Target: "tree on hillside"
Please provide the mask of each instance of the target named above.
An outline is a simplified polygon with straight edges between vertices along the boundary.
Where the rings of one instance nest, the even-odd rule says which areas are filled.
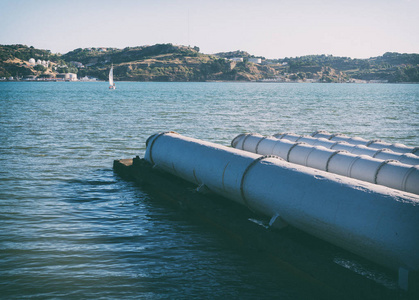
[[[37,65],[33,68],[37,71],[43,73],[48,69],[42,65]]]

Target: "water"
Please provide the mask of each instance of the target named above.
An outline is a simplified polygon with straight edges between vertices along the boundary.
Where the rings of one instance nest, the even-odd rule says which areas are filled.
[[[402,143],[412,146],[419,146],[419,85],[370,84],[366,85],[340,84],[190,83],[117,83],[117,90],[109,91],[106,83],[38,83],[0,82],[0,298],[11,299],[76,298],[113,299],[265,299],[269,298],[296,299],[309,299],[311,291],[284,271],[274,268],[269,261],[258,255],[241,251],[216,232],[190,220],[155,196],[117,177],[112,170],[112,160],[144,155],[146,139],[152,134],[163,131],[175,131],[185,135],[226,145],[239,133],[256,132],[266,135],[289,131],[304,134],[319,130]]]

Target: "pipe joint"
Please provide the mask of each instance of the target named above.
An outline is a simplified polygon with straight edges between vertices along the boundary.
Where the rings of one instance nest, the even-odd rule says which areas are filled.
[[[374,178],[374,183],[377,184],[378,184],[377,180],[378,176],[379,173],[382,168],[382,167],[391,162],[395,162],[398,163],[398,161],[394,160],[386,160],[382,162],[381,163],[378,167],[375,173]]]
[[[244,184],[245,178],[250,169],[258,163],[263,160],[269,158],[275,158],[280,160],[284,160],[282,158],[277,156],[271,155],[267,155],[257,158],[250,163],[244,171],[240,182],[240,191],[241,197],[244,203],[249,209],[253,211],[249,205],[247,200],[245,196],[244,189]]]
[[[156,140],[160,137],[166,134],[172,133],[173,134],[179,134],[179,133],[172,131],[169,131],[165,132],[161,132],[161,133],[150,136],[146,141],[146,146],[148,149],[148,145],[151,139],[152,139],[149,149],[150,162],[151,162],[153,166],[155,164],[152,157],[152,149]]]

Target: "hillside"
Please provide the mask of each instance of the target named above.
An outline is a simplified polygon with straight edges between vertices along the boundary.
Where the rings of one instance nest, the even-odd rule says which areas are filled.
[[[354,59],[347,57],[337,57],[330,55],[311,55],[293,58],[289,58],[274,60],[270,60],[271,65],[282,74],[289,74],[287,77],[305,79],[313,79],[324,82],[341,82],[362,80],[366,81],[399,82],[419,82],[419,54],[408,54],[392,53],[388,52],[382,56],[365,59]]]
[[[245,64],[235,63],[215,56],[199,53],[199,48],[195,47],[177,46],[170,44],[158,44],[153,46],[129,47],[122,49],[115,49],[111,48],[103,49],[97,49],[93,48],[85,49],[77,49],[62,56],[63,59],[69,62],[74,61],[82,63],[86,68],[79,69],[80,76],[93,76],[102,79],[106,79],[110,64],[114,64],[114,75],[116,80],[133,81],[196,81],[219,80],[259,80],[265,78],[268,72],[274,72],[274,70],[264,66],[252,66]]]
[[[151,46],[127,47],[123,49],[111,48],[79,48],[62,55],[52,53],[48,50],[42,50],[22,45],[0,45],[0,79],[15,77],[23,79],[47,78],[54,79],[61,73],[77,73],[77,78],[92,77],[105,81],[112,63],[114,67],[115,81],[253,81],[312,82],[419,82],[419,54],[386,53],[382,56],[365,59],[354,59],[346,57],[337,57],[330,55],[311,55],[293,58],[271,59],[258,58],[244,51],[235,51],[219,53],[212,55],[200,53],[198,47],[177,46],[170,44],[159,44]]]
[[[30,65],[29,61],[32,57],[36,60],[47,61],[53,61],[57,62],[60,61],[59,57],[48,50],[44,50],[36,49],[33,47],[28,47],[24,45],[0,45],[0,77],[21,76],[21,77],[30,75],[34,75],[38,74],[39,70],[46,71],[40,66],[36,67]]]

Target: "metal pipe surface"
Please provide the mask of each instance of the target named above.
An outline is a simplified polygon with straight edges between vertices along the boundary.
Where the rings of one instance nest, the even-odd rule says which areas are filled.
[[[280,157],[289,162],[321,170],[372,183],[378,184],[419,195],[419,166],[414,166],[401,163],[397,161],[376,159],[370,156],[353,154],[343,150],[328,149],[322,146],[312,146],[300,141],[294,142],[284,139],[277,139],[273,137],[267,137],[257,134],[241,134],[232,140],[231,144],[233,148],[244,150],[263,155],[275,155]]]
[[[367,155],[376,158],[386,160],[396,160],[402,163],[412,165],[419,165],[419,156],[412,153],[404,153],[396,152],[392,150],[384,148],[372,148],[371,145],[369,147],[363,144],[369,142],[360,138],[353,139],[352,141],[348,140],[344,141],[340,140],[339,141],[326,139],[324,134],[319,134],[315,137],[293,134],[295,133],[281,133],[273,135],[276,139],[287,140],[294,142],[302,142],[314,146],[321,146],[335,150],[344,150],[350,153],[361,155]],[[410,147],[409,149],[416,153],[413,149],[417,148]],[[363,140],[362,144],[359,144],[359,140]],[[318,135],[323,137],[317,138]],[[358,140],[358,143],[353,141]]]
[[[330,173],[290,163],[275,157],[264,156],[187,137],[174,133],[164,133],[152,136],[148,139],[145,159],[159,169],[201,186],[205,186],[211,191],[248,207],[252,210],[270,217],[273,225],[278,219],[281,221],[377,263],[395,270],[401,269],[419,271],[419,196],[376,185]]]
[[[358,145],[364,145],[371,148],[378,149],[385,149],[383,148],[389,149],[395,152],[402,153],[408,153],[419,154],[419,147],[411,147],[398,143],[393,144],[379,140],[368,140],[358,137],[350,137],[343,134],[332,134],[326,131],[317,131],[312,133],[311,137],[321,138],[325,138],[331,141],[339,142],[340,141],[348,142],[349,144]]]

